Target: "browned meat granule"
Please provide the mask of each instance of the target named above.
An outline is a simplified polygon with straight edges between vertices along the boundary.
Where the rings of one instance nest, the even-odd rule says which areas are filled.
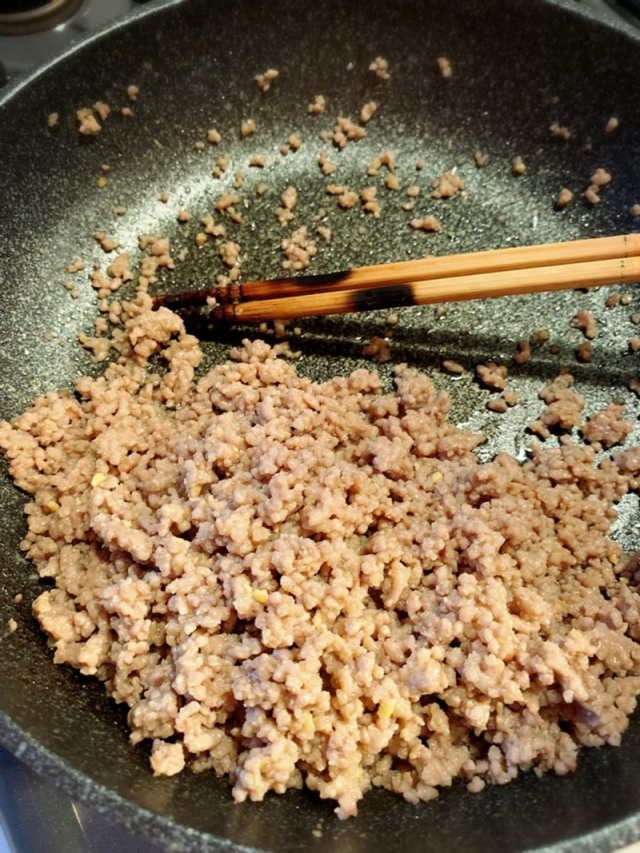
[[[443,78],[447,79],[451,78],[453,74],[453,70],[450,61],[445,57],[439,57],[437,60],[438,65]]]
[[[366,137],[366,131],[364,127],[351,121],[350,119],[338,116],[335,122],[332,138],[335,145],[339,148],[344,148],[348,140],[358,140]]]
[[[508,369],[506,365],[499,365],[493,362],[489,362],[486,364],[481,364],[476,366],[476,371],[481,382],[488,387],[494,390],[504,390],[506,386],[506,377],[508,373]]]
[[[161,203],[165,204],[169,201],[169,196],[166,192],[161,194],[158,198],[158,199]]]
[[[621,300],[620,300],[622,305],[626,306],[630,304],[632,300],[632,296],[630,293],[626,293],[621,296]]]
[[[619,120],[613,115],[607,122],[605,129],[605,133],[612,133],[618,128],[619,124]]]
[[[360,122],[364,124],[371,120],[371,119],[377,110],[377,104],[373,101],[368,101],[362,108],[360,114]]]
[[[397,191],[401,188],[397,176],[394,174],[390,174],[386,176],[385,183],[386,188],[393,191]]]
[[[576,356],[578,360],[584,363],[591,362],[592,358],[592,343],[589,341],[585,341],[579,345],[576,351]]]
[[[515,406],[521,396],[516,392],[505,390],[502,395],[502,397],[505,401],[509,407]]]
[[[508,406],[506,401],[502,396],[497,398],[493,398],[488,401],[486,405],[489,410],[497,413],[504,414],[508,410]]]
[[[107,236],[106,232],[100,232],[96,234],[95,233],[94,238],[105,252],[109,252],[114,250],[119,245],[117,241],[112,238]]]
[[[317,248],[314,240],[308,236],[306,226],[301,226],[282,242],[281,247],[285,255],[285,259],[282,263],[283,269],[297,271],[308,268],[312,259],[317,255]]]
[[[526,166],[523,161],[522,157],[518,155],[519,156],[514,157],[512,163],[512,171],[514,175],[519,176],[526,172]]]
[[[581,309],[571,322],[572,325],[582,331],[589,340],[598,336],[598,328],[593,313],[585,309]]]
[[[409,221],[409,225],[412,229],[430,232],[437,232],[441,231],[442,226],[435,216],[429,215],[423,218],[415,218]]]
[[[630,207],[629,211],[632,216],[636,217],[640,217],[640,202],[639,204],[635,204]]]
[[[567,188],[562,188],[559,194],[556,199],[555,204],[557,208],[561,209],[565,207],[572,201],[573,197],[573,192]]]
[[[281,197],[281,207],[276,208],[275,214],[280,224],[284,225],[294,219],[294,210],[297,205],[298,200],[297,189],[293,186],[289,186],[283,193]]]
[[[338,198],[338,206],[344,209],[348,209],[352,208],[357,204],[359,197],[357,193],[346,188],[345,187],[343,192],[341,192]]]
[[[270,88],[272,84],[279,75],[278,70],[271,68],[262,74],[259,74],[254,78],[259,87],[263,92],[267,92]]]
[[[591,177],[591,184],[601,188],[607,185],[611,182],[612,178],[611,174],[604,169],[600,167],[596,171]]]
[[[204,228],[205,234],[210,234],[215,237],[225,236],[226,230],[223,224],[215,222],[212,213],[208,213],[202,218],[201,222],[206,227]]]
[[[612,293],[607,299],[605,303],[605,307],[609,309],[616,307],[620,299],[620,295],[617,293]]]
[[[474,158],[477,168],[483,168],[487,164],[490,159],[488,153],[483,153],[479,150],[474,151]]]
[[[326,105],[326,98],[322,95],[316,95],[314,102],[308,105],[307,110],[308,113],[314,115],[318,115],[324,112]]]
[[[584,197],[590,204],[595,205],[599,204],[601,200],[599,194],[599,189],[596,185],[592,185],[583,193]]]
[[[362,356],[371,358],[378,363],[388,363],[391,359],[390,344],[389,339],[373,336],[370,340],[368,344],[363,347],[362,352]]]
[[[398,324],[399,320],[399,318],[397,314],[393,313],[389,315],[388,315],[386,319],[386,324],[390,326],[394,326]]]
[[[200,140],[199,140],[195,142],[194,143],[193,148],[198,151],[202,151],[204,150],[206,146],[204,141]]]
[[[139,86],[132,84],[127,87],[126,91],[127,95],[131,101],[135,101],[139,93]]]
[[[93,108],[100,118],[103,122],[109,115],[111,111],[111,107],[107,104],[98,100],[97,102],[93,104]]]
[[[123,107],[121,110],[121,114],[125,117],[132,117],[134,114],[133,110],[129,107]]]
[[[321,225],[317,227],[316,232],[327,242],[331,242],[332,232],[330,227]]]
[[[101,126],[90,108],[83,108],[76,111],[76,117],[79,125],[78,129],[81,134],[86,135],[95,135],[100,132]]]
[[[517,342],[518,350],[514,355],[513,359],[519,366],[529,361],[531,357],[531,343],[527,340],[521,340]]]
[[[157,774],[173,775],[186,766],[231,775],[236,802],[303,785],[335,801],[340,818],[355,814],[358,802],[372,785],[396,791],[412,802],[430,799],[460,775],[476,792],[486,783],[506,783],[530,765],[563,774],[575,768],[579,745],[619,744],[640,687],[640,598],[629,580],[615,573],[622,549],[606,536],[615,513],[610,504],[639,482],[640,452],[634,448],[594,468],[594,449],[578,447],[565,437],[558,448],[533,447],[533,457],[522,466],[506,454],[480,465],[473,452],[482,439],[447,422],[448,396],[436,393],[429,379],[403,364],[395,368],[396,391],[383,394],[378,376],[363,370],[319,384],[298,376],[293,366],[278,356],[286,350],[257,341],[232,352],[234,360],[193,381],[202,353],[177,317],[164,308],[150,312],[147,301],[128,317],[118,347],[121,358],[99,378],[78,379],[75,392],[47,393],[12,424],[1,423],[0,440],[16,484],[32,496],[23,548],[40,573],[56,582],[34,602],[34,612],[55,647],[55,660],[102,679],[114,700],[128,704],[132,741],[152,740],[151,765]],[[169,368],[160,380],[150,381],[147,358],[162,352]]]
[[[465,369],[463,365],[455,361],[456,360],[447,359],[442,362],[442,367],[444,371],[450,374],[455,375],[461,375]]]
[[[581,411],[584,407],[585,402],[582,396],[571,390],[574,383],[574,377],[564,369],[553,381],[539,392],[539,397],[548,404],[539,419],[529,424],[529,428],[543,438],[548,438],[550,434],[549,427],[556,426],[566,430],[582,425]]]
[[[395,166],[395,156],[389,149],[381,155],[373,159],[368,165],[367,174],[370,176],[376,176],[382,166],[386,166],[389,171],[393,173]]]
[[[583,437],[587,442],[608,448],[617,444],[622,444],[633,430],[634,424],[633,420],[622,420],[625,410],[625,405],[611,403],[595,415],[589,418],[581,430]]]
[[[413,185],[407,189],[406,194],[409,198],[417,198],[420,194],[421,190],[419,186]]]
[[[322,151],[318,158],[318,163],[324,175],[329,175],[335,173],[337,166],[329,161],[329,155],[327,151]]]
[[[372,61],[369,67],[369,70],[374,72],[381,79],[386,80],[390,80],[389,66],[388,61],[382,57],[378,57]]]
[[[186,223],[190,221],[192,215],[188,211],[182,210],[177,213],[177,220],[182,223]]]
[[[411,199],[401,205],[402,209],[406,211],[413,211],[416,203],[414,199]]]
[[[53,128],[58,124],[59,120],[59,113],[53,112],[48,115],[47,120],[48,127]]]
[[[640,337],[634,336],[629,341],[629,347],[632,352],[636,352],[640,351]]]
[[[73,273],[84,270],[86,268],[86,264],[80,259],[76,259],[76,260],[70,263],[67,267],[67,273]]]
[[[194,236],[194,241],[197,246],[200,247],[206,244],[207,240],[207,235],[203,232],[199,232]]]
[[[232,241],[226,241],[220,245],[219,250],[220,257],[226,266],[232,269],[239,266],[239,255],[241,250],[240,245]]]
[[[434,199],[450,198],[454,196],[460,191],[464,189],[464,184],[461,177],[455,172],[451,171],[445,171],[435,183],[435,187],[431,194]]]
[[[243,139],[256,132],[256,124],[254,119],[250,118],[241,122],[240,129],[240,135]]]
[[[381,208],[376,199],[377,189],[374,185],[363,189],[360,194],[360,197],[364,211],[367,213],[371,213],[375,218],[379,218],[381,214]]]
[[[640,397],[640,380],[636,378],[629,381],[628,388],[638,396]]]
[[[553,138],[564,140],[569,140],[571,137],[571,131],[567,127],[559,125],[559,122],[554,122],[549,129]]]
[[[425,165],[425,161],[423,159],[419,159],[416,163],[416,170],[420,171],[421,170],[423,169]]]
[[[219,144],[222,138],[220,133],[214,128],[212,128],[207,131],[207,141],[212,144]]]

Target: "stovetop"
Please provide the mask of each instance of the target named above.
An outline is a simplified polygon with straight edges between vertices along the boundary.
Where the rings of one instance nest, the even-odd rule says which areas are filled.
[[[124,830],[81,803],[73,800],[50,782],[34,773],[4,749],[0,748],[0,853],[160,853],[158,848]],[[0,87],[19,74],[55,55],[87,32],[145,2],[147,0],[0,0]],[[640,0],[573,0],[608,19],[622,19],[640,27]],[[619,852],[640,853],[640,842]]]

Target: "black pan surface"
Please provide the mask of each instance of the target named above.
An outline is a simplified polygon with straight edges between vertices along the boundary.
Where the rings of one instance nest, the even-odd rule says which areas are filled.
[[[640,202],[640,38],[601,23],[568,4],[540,0],[168,0],[115,23],[28,78],[18,82],[0,100],[0,417],[12,417],[45,389],[69,386],[77,375],[97,370],[75,340],[95,316],[95,298],[84,273],[74,277],[80,296],[74,301],[62,286],[70,260],[105,262],[92,234],[103,229],[135,253],[137,234],[160,231],[190,251],[167,287],[199,287],[221,271],[216,253],[192,245],[199,219],[255,152],[274,154],[293,131],[301,131],[305,144],[256,179],[250,174],[243,192],[243,222],[232,237],[242,244],[246,279],[279,275],[282,231],[272,214],[280,194],[292,182],[299,190],[296,226],[317,218],[333,228],[333,241],[320,249],[313,270],[323,273],[369,262],[626,232],[639,228],[628,207]],[[563,778],[525,773],[513,784],[471,797],[460,784],[442,792],[439,799],[416,808],[382,791],[368,793],[355,820],[338,822],[331,804],[295,791],[262,803],[233,806],[225,780],[185,773],[175,778],[154,780],[148,769],[148,749],[128,743],[124,711],[107,700],[99,686],[53,663],[29,605],[42,588],[32,567],[19,556],[23,499],[8,480],[4,466],[0,483],[0,624],[17,619],[18,631],[1,635],[0,741],[77,798],[174,851],[610,851],[640,838],[640,717],[636,714],[620,749],[584,750],[577,773]],[[606,293],[544,295],[449,307],[402,309],[393,344],[394,361],[408,360],[431,373],[453,395],[455,419],[485,432],[489,456],[498,448],[519,454],[531,439],[523,431],[529,419],[540,410],[539,385],[555,376],[561,364],[572,364],[582,393],[596,410],[616,396],[637,416],[639,402],[625,389],[638,368],[625,343],[635,331],[629,317],[640,309],[640,299],[631,287],[632,305],[605,311]],[[300,370],[315,378],[364,364],[359,351],[372,334],[384,334],[386,312],[302,322]],[[456,383],[438,372],[443,355],[471,366],[490,357],[509,359],[517,340],[547,327],[560,354],[536,349],[532,362],[511,371],[523,403],[501,418],[485,411],[487,397],[471,373]],[[457,167],[466,182],[466,194],[434,207],[424,190],[415,213],[437,212],[444,231],[434,236],[414,232],[406,226],[409,216],[382,186],[383,178],[366,179],[366,164],[385,149],[393,149],[402,184],[419,183],[424,188],[445,169]],[[331,147],[318,136],[340,114],[355,117],[368,99],[379,103],[366,138],[332,155],[340,171],[326,180],[316,164],[320,150]],[[378,182],[384,213],[380,220],[338,210],[324,187],[333,180],[356,187]],[[134,82],[141,90],[131,119],[114,112],[96,138],[79,138],[74,111],[102,99],[114,107],[127,105],[125,87]],[[577,366],[573,352],[582,338],[568,323],[578,308],[592,308],[603,331],[591,365]],[[637,548],[637,498],[623,502],[615,533],[627,551]],[[615,176],[593,210],[580,199],[599,165]],[[211,333],[209,362],[221,359],[241,332]],[[224,137],[219,149],[194,150],[193,144],[215,125]],[[270,92],[259,92],[255,75],[275,66],[281,72]],[[214,182],[209,170],[223,152],[235,161],[221,181]],[[552,204],[562,185],[576,191],[576,201],[562,213]],[[391,80],[381,81],[367,69],[377,55],[389,61]],[[325,116],[311,118],[305,108],[321,92],[329,101]],[[254,137],[239,139],[240,120],[253,117],[259,127]],[[572,130],[571,140],[553,140],[548,127],[556,121]],[[455,69],[452,80],[443,80],[435,60],[447,55]],[[195,215],[190,226],[177,226],[175,215],[183,206]],[[477,148],[491,155],[486,168],[477,170],[472,157]],[[519,154],[528,172],[516,179],[510,163]],[[100,164],[109,164],[108,185],[99,189]],[[610,115],[619,117],[618,131],[604,133]],[[270,188],[263,197],[251,190],[257,179]],[[59,125],[47,128],[47,114],[60,112]],[[126,205],[125,216],[113,218],[113,206]]]

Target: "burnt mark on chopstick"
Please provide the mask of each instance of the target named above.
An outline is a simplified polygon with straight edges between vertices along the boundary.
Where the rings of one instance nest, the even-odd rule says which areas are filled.
[[[370,288],[360,291],[351,291],[348,295],[349,307],[347,311],[359,312],[415,305],[414,291],[412,284],[399,284],[375,288]]]

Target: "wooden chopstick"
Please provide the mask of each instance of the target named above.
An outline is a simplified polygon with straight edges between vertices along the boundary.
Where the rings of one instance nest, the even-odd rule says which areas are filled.
[[[218,286],[176,294],[155,296],[154,305],[175,308],[203,305],[213,298],[219,303],[280,299],[288,297],[299,297],[321,293],[345,292],[375,289],[410,283],[419,284],[427,281],[511,270],[512,271],[627,258],[640,255],[640,233],[625,235],[461,254],[424,258],[401,262],[368,266],[326,275],[298,276],[294,278],[257,281]],[[453,293],[447,299],[455,300],[459,298]]]

